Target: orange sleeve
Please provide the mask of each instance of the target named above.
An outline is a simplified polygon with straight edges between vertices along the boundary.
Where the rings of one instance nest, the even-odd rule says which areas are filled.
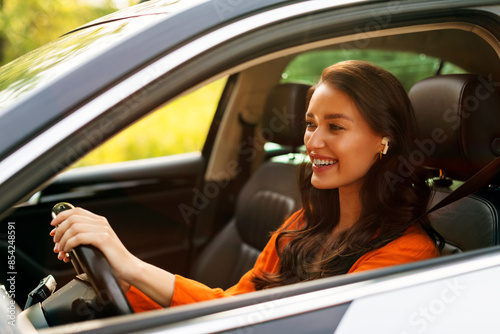
[[[375,269],[418,261],[429,259],[439,256],[439,251],[434,243],[420,227],[412,226],[399,238],[378,249],[373,250],[365,254],[358,259],[350,269],[348,273],[357,272]]]
[[[241,294],[254,291],[252,279],[255,275],[261,272],[277,273],[279,269],[279,259],[276,251],[275,244],[278,232],[275,232],[259,256],[253,268],[244,275],[237,284],[226,290],[218,288],[213,289],[199,282],[177,275],[175,279],[174,294],[171,306],[175,306]],[[378,249],[371,251],[360,257],[350,269],[348,273],[358,272],[423,260],[439,256],[439,252],[436,246],[420,227],[410,227],[403,236]],[[132,306],[136,312],[146,311],[161,308],[161,307],[133,286],[127,294]],[[292,215],[281,227],[287,229],[289,224],[302,213],[300,211]],[[303,222],[299,219],[298,224]]]
[[[201,283],[176,275],[174,294],[171,306],[175,306],[213,299],[236,295],[256,291],[251,279],[256,275],[262,272],[277,273],[279,269],[279,258],[275,246],[276,238],[282,228],[289,228],[290,224],[296,220],[298,225],[301,220],[297,220],[302,213],[302,209],[293,214],[287,219],[277,232],[272,235],[266,246],[259,256],[253,268],[244,275],[237,284],[225,291],[219,288],[213,289]]]
[[[213,289],[199,282],[184,277],[179,275],[175,275],[174,295],[171,306],[175,306],[213,299],[236,295],[254,291],[254,286],[252,282],[254,275],[262,272],[277,273],[279,269],[279,260],[275,246],[275,244],[278,232],[275,232],[270,239],[264,249],[259,256],[253,268],[241,277],[240,281],[232,287],[226,290],[218,288]],[[151,310],[156,309],[161,307],[135,288],[133,286],[127,294],[127,296],[132,306],[136,312]],[[300,210],[287,219],[280,229],[286,228],[301,215],[302,211]]]
[[[271,238],[255,263],[254,267],[241,277],[238,283],[225,291],[219,288],[212,289],[201,283],[175,274],[175,280],[174,295],[171,306],[183,305],[213,299],[236,295],[253,291],[255,291],[252,281],[255,272],[259,270],[264,270],[269,271],[273,269],[278,262],[278,258],[274,244],[276,238],[276,234],[271,237]]]
[[[213,299],[236,295],[251,292],[255,290],[252,280],[256,273],[265,272],[277,272],[279,264],[279,260],[276,251],[275,244],[277,233],[274,233],[264,249],[259,256],[253,268],[243,275],[237,284],[226,290],[218,288],[212,289],[201,283],[178,275],[176,275],[174,294],[171,306],[175,306]]]
[[[135,313],[138,313],[162,308],[163,307],[152,300],[139,290],[132,285],[126,295]]]

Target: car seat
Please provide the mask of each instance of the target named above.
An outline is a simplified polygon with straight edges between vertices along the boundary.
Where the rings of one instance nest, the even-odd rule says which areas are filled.
[[[420,137],[416,141],[417,149],[409,159],[411,163],[422,163],[428,168],[441,171],[435,182],[435,190],[431,206],[449,194],[457,183],[468,179],[483,167],[500,155],[500,97],[491,79],[471,74],[461,74],[457,75],[442,75],[427,78],[417,83],[411,88],[409,95],[414,108]],[[443,255],[482,248],[499,244],[499,216],[500,202],[499,179],[498,174],[490,186],[472,195],[463,198],[429,215],[431,223],[444,238],[446,242]]]
[[[301,205],[299,192],[297,186],[297,164],[268,161],[259,166],[252,174],[243,187],[237,199],[234,217],[229,222],[214,238],[205,248],[194,264],[190,277],[209,286],[218,287],[225,289],[237,283],[243,274],[252,268],[258,256],[268,242],[271,232],[275,230],[294,212],[299,209]],[[261,133],[268,140],[284,146],[298,147],[303,145],[304,121],[304,116],[306,108],[306,95],[310,86],[302,84],[281,84],[274,88],[270,93],[266,101],[262,119]]]

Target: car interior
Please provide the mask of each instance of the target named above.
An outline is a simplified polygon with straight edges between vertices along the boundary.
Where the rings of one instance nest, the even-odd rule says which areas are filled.
[[[443,74],[438,71],[432,75],[412,84],[408,94],[414,106],[419,132],[420,151],[415,153],[415,163],[423,164],[431,172],[434,191],[431,206],[437,203],[500,154],[500,130],[497,125],[499,120],[500,97],[495,78],[499,78],[498,45],[489,45],[486,32],[475,26],[466,30],[459,24],[450,24],[438,30],[436,26],[408,27],[391,35],[369,39],[369,47],[374,49],[406,51],[431,55],[459,65],[466,70],[467,74]],[[230,287],[251,266],[265,243],[255,243],[255,235],[249,237],[244,234],[262,231],[261,237],[267,237],[265,232],[280,225],[283,221],[282,216],[291,214],[296,207],[291,205],[285,210],[283,205],[273,205],[274,213],[267,218],[277,217],[277,221],[260,220],[260,212],[269,212],[261,206],[258,215],[252,205],[259,202],[248,200],[246,190],[260,184],[260,190],[269,191],[260,180],[262,169],[277,169],[273,179],[276,184],[288,184],[295,173],[292,169],[304,159],[284,154],[282,159],[265,157],[261,159],[281,162],[265,162],[256,169],[246,184],[237,202],[235,215],[230,225],[210,242],[195,268],[194,277],[210,286]],[[446,255],[499,245],[498,229],[500,201],[497,176],[488,186],[429,215],[432,224],[446,241],[442,254]],[[308,86],[299,83],[289,84],[276,83],[269,92],[267,98],[262,97],[262,86],[268,86],[272,71],[281,73],[293,55],[288,55],[250,68],[239,74],[243,84],[249,82],[260,89],[244,87],[245,96],[238,93],[231,110],[243,110],[248,112],[247,119],[255,119],[255,114],[263,114],[261,129],[270,129],[268,116],[272,110],[286,110],[290,113],[289,120],[301,122],[304,111],[295,109],[299,104],[296,97],[304,98]],[[233,269],[232,263],[238,263],[238,274],[229,283],[223,279],[224,264],[209,261],[220,257],[216,252],[238,254],[240,262],[235,258],[227,260],[228,276]],[[284,191],[275,189],[273,201],[280,202],[300,199],[295,188]],[[208,178],[212,169],[220,168],[216,161],[225,161],[220,155],[236,151],[228,146],[215,151],[207,171]],[[282,146],[286,142],[289,148],[293,146],[292,139],[285,140],[279,133],[271,137]],[[228,240],[222,241],[230,229],[239,236],[235,238],[233,234],[227,239],[238,240],[239,246],[229,246]],[[260,106],[238,105],[240,99],[262,102]],[[466,52],[458,52],[464,40],[475,46]],[[320,47],[319,49],[334,49],[346,47],[348,42]],[[253,257],[243,269],[240,265],[248,259],[249,246],[253,246]],[[221,129],[219,138],[224,138],[224,130],[230,130],[227,125]],[[261,73],[266,73],[265,80],[254,80]],[[291,124],[290,129],[301,128],[302,124]],[[437,142],[433,136],[438,129],[440,136]],[[239,251],[229,252],[230,247],[238,247]],[[245,220],[240,220],[239,214],[245,212]],[[233,115],[233,126],[239,120]],[[254,95],[247,98],[248,91],[252,91]],[[259,197],[257,189],[252,196]],[[291,170],[287,173],[283,172],[285,167]],[[244,80],[249,75],[253,81]],[[404,30],[420,30],[405,33]],[[252,224],[242,226],[243,221]],[[285,131],[285,135],[294,135]],[[280,214],[274,215],[280,209]]]
[[[433,180],[434,190],[431,207],[452,192],[453,181],[464,182],[493,159],[491,138],[500,138],[500,132],[497,125],[500,120],[500,94],[486,91],[484,76],[481,81],[476,74],[454,74],[430,77],[416,83],[410,91],[409,96],[414,106],[419,128],[419,151],[415,153],[415,161],[409,163],[423,163],[437,175]],[[235,284],[244,273],[250,269],[267,242],[269,232],[278,228],[284,219],[300,207],[300,195],[294,181],[297,173],[294,155],[288,163],[268,161],[259,166],[244,186],[238,198],[235,217],[207,246],[195,265],[192,277],[208,285],[227,288]],[[431,214],[429,220],[446,241],[441,255],[446,255],[493,246],[499,244],[498,228],[500,203],[497,188],[490,185],[477,193],[461,199]],[[285,110],[289,113],[286,119],[296,123],[281,133],[277,133],[273,138],[279,144],[299,147],[302,139],[299,129],[303,128],[304,100],[309,86],[301,84],[285,84],[274,87],[265,104],[262,129],[273,128],[267,121],[273,120],[268,115],[277,110]],[[442,111],[449,109],[453,119],[442,118]],[[437,128],[441,134],[437,142],[433,133]],[[484,91],[484,98],[480,99],[475,94],[480,90]],[[472,99],[476,102],[472,107],[467,104]],[[470,111],[472,116],[463,116]]]
[[[200,281],[212,287],[228,288],[237,282],[242,275],[251,268],[270,235],[286,218],[302,205],[296,183],[297,166],[305,159],[301,152],[306,93],[312,82],[285,80],[286,67],[301,55],[324,51],[341,51],[348,58],[351,50],[375,50],[387,52],[402,52],[433,57],[441,61],[429,74],[417,66],[415,70],[424,73],[418,82],[405,82],[414,107],[419,129],[419,150],[410,163],[423,164],[434,174],[431,181],[435,187],[432,204],[437,203],[500,154],[500,87],[500,46],[488,31],[473,23],[449,22],[372,31],[305,44],[255,59],[216,77],[229,77],[222,96],[200,160],[197,155],[186,155],[180,163],[174,156],[166,166],[154,160],[114,166],[91,167],[60,174],[38,193],[40,199],[36,205],[22,204],[2,221],[24,222],[34,234],[48,236],[48,219],[52,205],[78,191],[79,197],[72,198],[75,204],[104,215],[111,221],[117,222],[116,231],[126,246],[146,260],[164,268]],[[431,222],[446,241],[443,256],[492,246],[500,244],[499,227],[500,200],[498,175],[488,186],[429,215]],[[23,284],[32,288],[45,274],[52,273],[62,285],[74,275],[73,270],[56,260],[49,237],[33,239],[26,237],[27,242],[18,246],[18,263],[26,273]],[[188,223],[179,212],[178,202],[192,202],[192,195],[207,189],[207,185],[218,187],[216,194]],[[141,176],[142,183],[131,188],[126,187],[129,178],[145,171],[149,173],[148,177]],[[162,190],[148,183],[159,169],[162,174]],[[462,74],[446,73],[446,62],[463,68]],[[94,184],[114,186],[96,194],[86,188]],[[136,221],[146,222],[141,231],[137,231]],[[149,194],[136,193],[137,187]],[[178,201],[168,203],[174,196]]]

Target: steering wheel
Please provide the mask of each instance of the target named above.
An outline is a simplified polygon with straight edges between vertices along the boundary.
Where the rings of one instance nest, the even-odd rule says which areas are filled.
[[[103,253],[98,249],[92,246],[84,245],[74,248],[69,254],[72,263],[78,275],[86,273],[90,284],[96,293],[98,300],[104,308],[107,315],[111,316],[135,313],[134,312],[125,295],[109,263]],[[74,208],[74,206],[69,203],[62,202],[55,205],[52,210],[53,218],[62,211]]]

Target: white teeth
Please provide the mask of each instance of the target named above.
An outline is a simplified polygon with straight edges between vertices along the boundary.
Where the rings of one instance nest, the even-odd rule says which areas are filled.
[[[319,166],[324,166],[331,165],[337,162],[336,160],[330,160],[314,159],[313,161],[314,165]]]

